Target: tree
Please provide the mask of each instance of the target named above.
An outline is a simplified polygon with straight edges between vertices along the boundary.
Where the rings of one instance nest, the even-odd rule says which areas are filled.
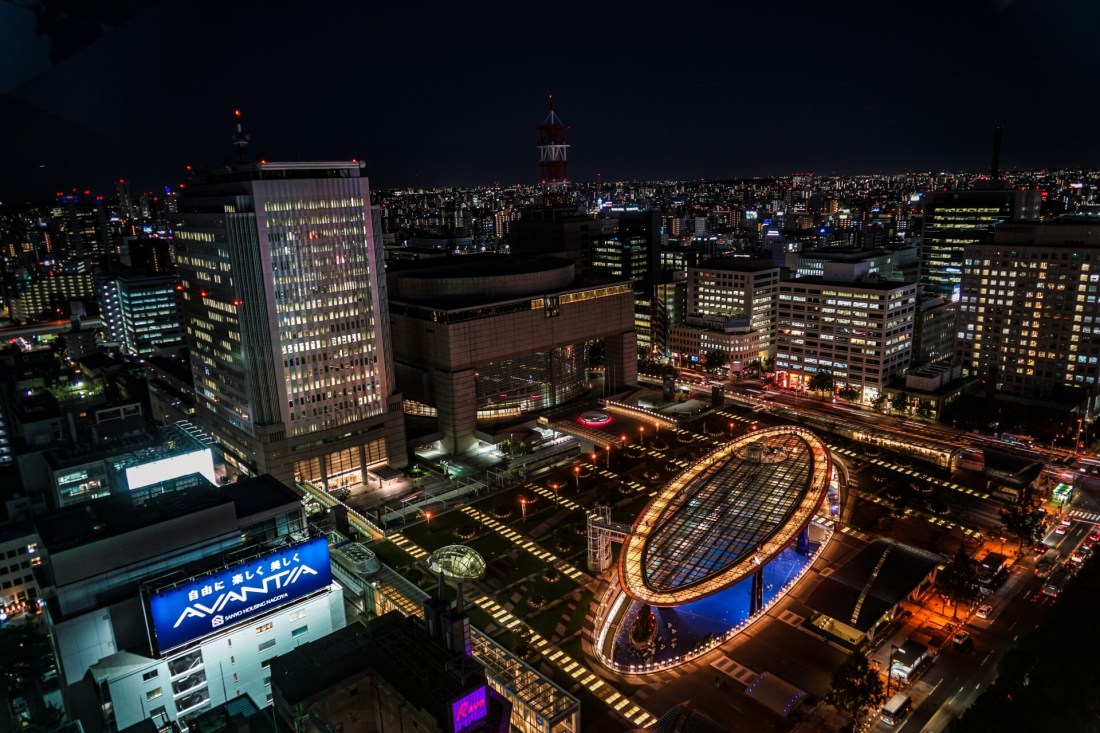
[[[878,410],[882,410],[886,404],[888,399],[886,395],[882,392],[878,392],[875,397],[871,400],[871,404]]]
[[[856,722],[861,719],[871,710],[885,703],[885,687],[882,679],[876,670],[872,669],[865,656],[858,651],[852,653],[834,672],[829,690],[823,699],[843,714]]]
[[[817,391],[822,393],[822,399],[824,399],[824,393],[832,390],[834,383],[834,376],[830,370],[823,369],[813,373],[808,383],[808,388],[813,391]]]
[[[952,559],[937,576],[937,584],[939,588],[953,603],[953,618],[957,618],[958,603],[962,602],[967,603],[976,599],[979,594],[979,580],[976,564],[961,546]]]
[[[706,353],[704,358],[706,371],[718,373],[728,362],[728,354],[719,350],[711,350]]]
[[[1004,531],[1018,538],[1020,542],[1021,549],[1025,546],[1033,544],[1041,535],[1043,530],[1041,515],[1035,511],[1030,502],[1025,500],[1001,509],[1000,513]]]
[[[838,396],[849,402],[853,402],[860,398],[860,390],[852,384],[845,384],[838,392]]]
[[[918,417],[927,418],[932,418],[934,413],[932,408],[929,404],[922,400],[923,401],[918,401],[916,408],[916,413]]]
[[[900,391],[890,398],[890,407],[898,412],[907,413],[910,406],[909,397]]]

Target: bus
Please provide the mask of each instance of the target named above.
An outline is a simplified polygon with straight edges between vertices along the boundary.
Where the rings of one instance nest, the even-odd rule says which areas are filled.
[[[1034,440],[1032,437],[1025,435],[1002,433],[999,439],[1003,442],[1014,445],[1018,445],[1030,448],[1034,446]]]
[[[882,721],[888,725],[896,725],[903,720],[910,711],[912,702],[910,696],[903,692],[899,692],[890,699],[883,707],[880,716]]]
[[[1069,577],[1069,572],[1062,566],[1058,566],[1046,579],[1041,591],[1043,595],[1053,598],[1057,598],[1063,588]]]

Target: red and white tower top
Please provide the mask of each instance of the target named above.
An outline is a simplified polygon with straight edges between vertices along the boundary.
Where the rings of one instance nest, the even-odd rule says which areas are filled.
[[[564,124],[554,111],[554,96],[549,94],[549,114],[541,125],[537,126],[540,159],[539,163],[541,182],[549,191],[556,192],[564,189],[567,180],[568,126]]]

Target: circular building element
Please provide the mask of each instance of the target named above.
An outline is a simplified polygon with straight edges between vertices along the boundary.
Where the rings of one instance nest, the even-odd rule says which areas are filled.
[[[748,577],[787,548],[810,521],[827,494],[832,462],[826,444],[813,433],[800,427],[785,426],[752,432],[714,451],[670,482],[639,515],[621,553],[619,569],[622,588],[634,599],[656,606],[676,606],[714,594]]]
[[[600,427],[608,425],[612,422],[612,417],[609,413],[602,411],[590,411],[582,414],[579,418],[579,422],[589,427]]]
[[[431,554],[428,563],[429,571],[436,576],[441,570],[447,579],[462,581],[478,579],[484,575],[486,565],[484,560],[478,552],[466,545],[448,545],[438,549]]]

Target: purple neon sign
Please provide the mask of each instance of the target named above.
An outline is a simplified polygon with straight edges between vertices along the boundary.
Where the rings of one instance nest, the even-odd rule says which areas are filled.
[[[486,687],[483,685],[452,703],[452,721],[454,733],[459,733],[472,727],[487,717],[487,708]]]

